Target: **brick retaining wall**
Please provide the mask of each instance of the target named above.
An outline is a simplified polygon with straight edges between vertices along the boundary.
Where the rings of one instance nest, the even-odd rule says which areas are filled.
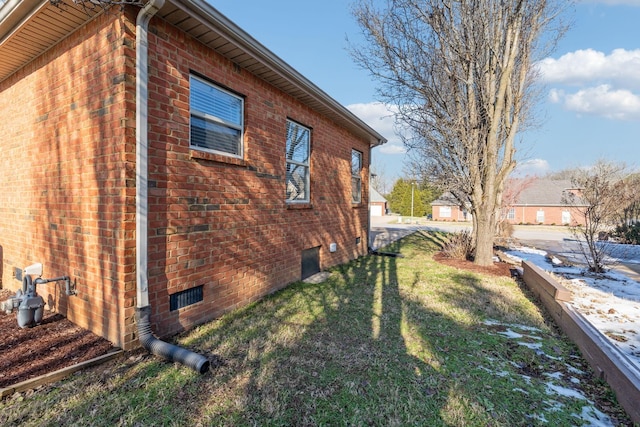
[[[531,291],[539,297],[556,322],[567,335],[578,347],[597,375],[608,383],[615,393],[618,400],[635,423],[640,423],[640,375],[640,370],[616,347],[599,331],[595,328],[579,313],[570,305],[571,297],[570,292],[540,268],[532,263],[523,260],[522,265],[524,270],[523,279]]]

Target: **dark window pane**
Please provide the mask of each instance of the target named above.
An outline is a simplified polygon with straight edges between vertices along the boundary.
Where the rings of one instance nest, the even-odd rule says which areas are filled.
[[[236,155],[240,155],[240,145],[241,133],[239,130],[230,128],[198,117],[192,116],[191,121],[191,145],[196,147],[224,152]]]

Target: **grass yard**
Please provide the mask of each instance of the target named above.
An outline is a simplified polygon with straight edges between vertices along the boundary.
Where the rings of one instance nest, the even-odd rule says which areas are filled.
[[[603,425],[630,424],[608,387],[594,377],[574,345],[547,323],[544,316],[516,282],[506,277],[485,276],[441,265],[432,259],[443,235],[417,233],[387,248],[404,253],[404,258],[368,256],[332,269],[329,279],[320,285],[297,283],[257,303],[177,337],[179,344],[212,357],[212,369],[205,376],[140,352],[74,375],[70,379],[29,392],[14,395],[0,402],[0,425],[83,425],[102,426],[127,425],[314,426],[318,425],[445,426],[589,425],[599,418]]]

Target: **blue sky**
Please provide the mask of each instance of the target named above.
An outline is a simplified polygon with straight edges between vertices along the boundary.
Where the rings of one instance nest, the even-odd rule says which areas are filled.
[[[522,132],[518,152],[521,173],[537,174],[593,164],[598,158],[625,163],[634,169],[640,167],[640,0],[583,0],[577,2],[572,13],[573,26],[550,57],[541,62],[543,90],[543,99],[539,106],[538,128]],[[391,118],[385,107],[376,102],[375,91],[376,84],[364,70],[358,68],[347,52],[348,40],[359,40],[359,29],[350,12],[350,0],[324,0],[320,2],[293,0],[209,0],[212,5],[332,97],[350,109],[390,141],[373,152],[373,163],[389,180],[404,175],[405,151],[398,137],[394,135]]]

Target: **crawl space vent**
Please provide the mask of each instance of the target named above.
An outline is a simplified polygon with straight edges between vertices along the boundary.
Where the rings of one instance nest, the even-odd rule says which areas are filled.
[[[174,311],[187,306],[194,304],[203,300],[203,285],[202,285],[179,292],[170,295],[170,311]]]
[[[301,280],[303,280],[319,272],[320,272],[320,261],[319,257],[320,251],[320,247],[316,247],[308,249],[302,251],[301,258]]]

